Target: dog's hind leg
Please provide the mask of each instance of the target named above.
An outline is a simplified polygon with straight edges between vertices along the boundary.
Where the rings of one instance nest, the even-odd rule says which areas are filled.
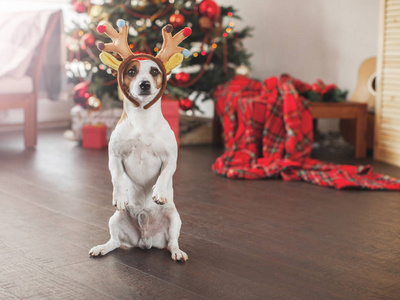
[[[174,209],[169,212],[169,216],[168,241],[168,249],[171,253],[171,256],[174,261],[184,261],[188,260],[188,255],[179,248],[178,238],[179,238],[181,226],[182,223],[179,214],[176,209]]]
[[[109,221],[110,239],[107,243],[93,247],[89,252],[89,255],[93,257],[98,256],[104,255],[115,249],[120,247],[121,245],[120,237],[121,235],[121,226],[123,222],[124,217],[122,212],[116,211]]]

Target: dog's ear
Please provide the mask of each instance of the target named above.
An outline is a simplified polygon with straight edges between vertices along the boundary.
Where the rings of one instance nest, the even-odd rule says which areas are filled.
[[[106,65],[113,69],[113,70],[118,71],[119,67],[122,62],[120,61],[115,57],[109,53],[105,52],[102,52],[99,56],[100,60]]]

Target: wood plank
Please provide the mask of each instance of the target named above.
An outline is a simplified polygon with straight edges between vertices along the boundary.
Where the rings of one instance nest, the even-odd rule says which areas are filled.
[[[207,147],[180,147],[178,169],[175,176],[175,201],[183,222],[180,243],[182,249],[188,252],[190,259],[186,264],[174,264],[167,250],[117,250],[100,259],[88,259],[87,254],[90,247],[108,240],[107,222],[114,210],[111,204],[112,187],[107,166],[107,151],[87,151],[68,141],[64,141],[60,130],[41,130],[37,151],[25,151],[18,135],[11,133],[0,133],[0,250],[0,298],[35,298],[158,299],[311,299],[394,299],[400,279],[398,250],[400,246],[398,215],[400,211],[400,201],[396,192],[376,193],[361,191],[337,191],[299,182],[284,182],[280,180],[240,181],[226,179],[212,174],[210,166],[223,149]],[[374,165],[377,171],[400,176],[400,169],[369,160],[363,161]],[[326,150],[325,155],[330,160],[355,163],[351,156],[343,159]],[[382,124],[382,129],[391,130],[397,126]]]

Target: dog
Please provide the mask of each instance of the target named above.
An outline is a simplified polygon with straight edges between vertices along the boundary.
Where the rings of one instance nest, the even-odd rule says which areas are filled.
[[[141,105],[137,108],[133,103],[125,98],[123,115],[111,136],[109,146],[109,169],[111,174],[113,186],[113,204],[117,209],[109,221],[110,239],[107,243],[93,247],[89,252],[90,257],[104,255],[119,247],[139,247],[144,250],[154,247],[162,249],[167,248],[171,253],[172,259],[176,261],[188,261],[188,255],[180,249],[178,241],[182,222],[173,200],[173,175],[176,169],[177,159],[177,143],[173,132],[161,112],[161,101],[158,101],[147,110],[143,108],[148,103],[157,95],[161,88],[162,72],[157,64],[150,60],[134,60],[124,70],[123,83],[130,94]]]
[[[171,253],[172,259],[176,261],[188,261],[188,255],[180,249],[178,241],[182,222],[173,200],[173,176],[175,172],[177,163],[177,145],[175,136],[168,123],[162,115],[160,99],[167,83],[167,75],[182,62],[183,58],[188,56],[188,50],[178,47],[181,41],[191,35],[191,28],[185,28],[172,37],[173,26],[169,23],[162,29],[163,45],[156,57],[148,54],[133,54],[127,43],[128,25],[124,20],[118,20],[117,24],[120,29],[119,34],[108,22],[97,27],[98,32],[107,34],[114,42],[106,44],[98,43],[98,49],[102,51],[100,58],[102,62],[112,68],[117,75],[118,83],[124,96],[123,111],[121,118],[111,136],[109,144],[109,165],[113,186],[113,204],[117,209],[109,221],[110,240],[104,244],[93,247],[88,253],[92,257],[104,255],[117,248],[122,247],[126,248],[137,247],[148,249],[154,247],[162,249],[167,248]],[[106,52],[117,52],[123,60],[120,60]]]

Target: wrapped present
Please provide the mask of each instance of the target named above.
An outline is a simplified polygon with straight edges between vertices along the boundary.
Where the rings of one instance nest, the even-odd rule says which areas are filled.
[[[84,148],[97,149],[101,149],[107,146],[107,126],[103,124],[99,124],[95,125],[84,125],[82,128],[82,147]]]
[[[170,100],[169,96],[164,95],[161,102],[161,108],[165,119],[166,119],[174,133],[178,144],[179,146],[179,102],[174,100]]]

